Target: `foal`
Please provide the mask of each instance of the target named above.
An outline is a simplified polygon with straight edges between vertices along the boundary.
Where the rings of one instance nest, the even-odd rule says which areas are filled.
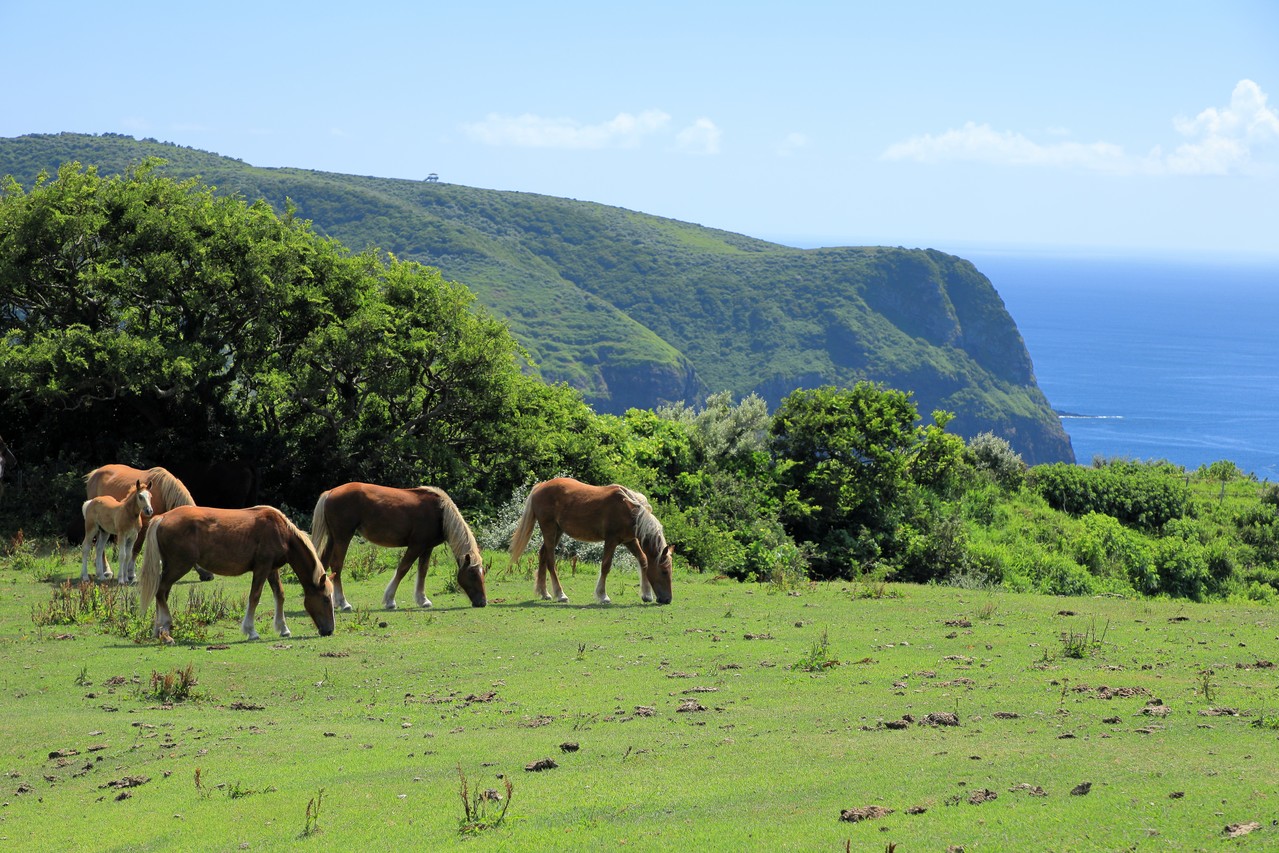
[[[143,526],[143,517],[150,519],[154,512],[151,499],[150,483],[137,480],[122,500],[103,495],[85,501],[82,506],[85,528],[82,550],[82,582],[88,580],[88,564],[89,552],[96,537],[97,544],[95,561],[96,577],[99,581],[110,580],[113,576],[107,564],[105,552],[109,535],[117,536],[117,553],[119,564],[119,583],[132,583],[135,579],[135,563],[134,546]]]

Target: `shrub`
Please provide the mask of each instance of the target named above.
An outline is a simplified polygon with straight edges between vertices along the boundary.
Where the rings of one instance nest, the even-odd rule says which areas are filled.
[[[965,459],[977,470],[986,472],[995,483],[1007,490],[1015,490],[1021,487],[1025,479],[1027,468],[1020,454],[1016,453],[1006,440],[989,432],[983,432],[972,438],[965,447]]]

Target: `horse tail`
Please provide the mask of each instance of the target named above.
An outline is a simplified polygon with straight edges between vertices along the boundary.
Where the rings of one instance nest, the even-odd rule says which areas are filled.
[[[510,556],[511,562],[517,561],[526,548],[532,536],[533,528],[536,520],[533,508],[533,490],[526,500],[522,515],[512,536],[510,548]]]
[[[478,543],[471,529],[464,519],[459,509],[447,493],[437,487],[429,489],[439,497],[441,509],[444,534],[457,564],[460,568],[469,554],[477,567],[482,566],[483,562]]]
[[[143,561],[139,581],[139,607],[141,616],[145,616],[157,593],[163,570],[163,561],[157,541],[158,530],[164,520],[162,516],[152,521],[147,530],[146,534]]]
[[[310,537],[318,554],[323,554],[331,538],[331,532],[326,517],[326,505],[329,492],[325,491],[319,497],[313,511]]]

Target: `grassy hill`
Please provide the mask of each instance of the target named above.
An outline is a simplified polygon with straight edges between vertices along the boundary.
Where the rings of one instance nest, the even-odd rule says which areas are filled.
[[[54,174],[61,163],[76,161],[110,175],[152,156],[165,159],[164,174],[192,177],[250,199],[264,198],[281,211],[291,200],[299,215],[356,251],[370,247],[429,264],[474,290],[483,306],[504,319],[533,356],[545,379],[573,384],[601,412],[679,401],[694,402],[709,392],[758,393],[773,405],[795,388],[870,379],[913,392],[922,415],[939,408],[957,413],[952,428],[965,437],[988,430],[1007,438],[1029,463],[1074,460],[1069,440],[1038,386],[1021,336],[992,285],[970,262],[933,250],[873,247],[802,250],[713,229],[588,202],[446,184],[251,166],[239,160],[150,140],[114,135],[56,134],[0,139],[0,170],[29,187],[41,170]]]

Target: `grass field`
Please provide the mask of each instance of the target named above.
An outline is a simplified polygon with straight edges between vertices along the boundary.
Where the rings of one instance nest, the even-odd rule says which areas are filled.
[[[635,571],[614,570],[611,607],[592,605],[593,569],[561,570],[571,604],[533,601],[528,575],[494,554],[487,609],[471,609],[460,592],[444,590],[450,574],[441,549],[426,587],[435,609],[374,610],[389,576],[375,572],[346,586],[356,612],[339,614],[336,635],[321,639],[303,611],[297,584],[286,584],[291,639],[272,634],[269,607],[259,608],[260,642],[241,641],[238,628],[247,579],[186,580],[174,590],[175,618],[181,624],[183,597],[220,587],[236,606],[198,637],[167,647],[107,631],[99,621],[37,626],[61,581],[79,576],[79,555],[0,560],[0,848],[31,850],[503,849],[939,850],[1127,850],[1273,849],[1279,842],[1279,689],[1279,620],[1274,609],[1106,598],[1059,598],[922,586],[825,584],[783,590],[678,574],[671,606],[640,605]],[[852,823],[840,813],[873,805],[892,812]],[[1232,841],[1226,828],[1257,824]],[[399,602],[412,602],[407,580]]]

